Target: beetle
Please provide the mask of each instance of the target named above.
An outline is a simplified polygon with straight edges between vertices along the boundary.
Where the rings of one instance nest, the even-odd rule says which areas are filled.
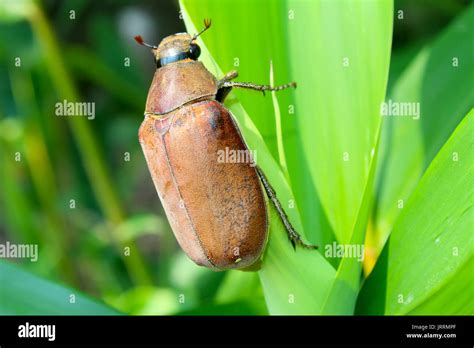
[[[203,29],[193,36],[187,33],[178,33],[164,38],[158,46],[145,43],[140,35],[134,38],[140,44],[150,48],[156,60],[157,68],[147,96],[144,118],[139,130],[139,140],[156,189],[176,239],[183,250],[196,264],[216,270],[236,269],[247,270],[259,270],[268,235],[269,226],[266,200],[263,190],[274,205],[283,223],[294,248],[298,245],[312,250],[318,247],[304,243],[289,221],[273,189],[261,169],[254,163],[223,163],[218,160],[218,152],[226,149],[250,153],[233,115],[223,104],[225,98],[232,88],[244,88],[262,91],[276,91],[297,86],[294,82],[276,87],[231,81],[238,76],[237,71],[231,71],[218,81],[198,59],[201,49],[196,42],[197,37],[211,26],[210,20],[205,20]]]

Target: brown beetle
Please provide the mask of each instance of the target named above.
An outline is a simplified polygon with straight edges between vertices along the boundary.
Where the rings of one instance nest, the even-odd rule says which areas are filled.
[[[144,43],[140,36],[135,37],[137,42],[151,48],[158,66],[148,93],[145,111],[145,118],[139,130],[139,140],[157,191],[177,241],[185,252],[195,263],[215,270],[234,269],[258,269],[268,235],[268,218],[263,189],[274,204],[284,224],[293,245],[298,244],[308,248],[316,248],[302,242],[301,238],[291,225],[265,176],[255,163],[222,163],[218,160],[219,152],[225,150],[250,152],[233,117],[222,103],[232,87],[248,88],[261,91],[270,90],[280,90],[297,85],[293,83],[275,87],[230,81],[238,75],[236,71],[229,72],[219,81],[197,60],[201,50],[195,42],[196,38],[210,27],[210,21],[205,21],[205,29],[192,37],[186,33],[175,34],[164,38],[158,47]]]

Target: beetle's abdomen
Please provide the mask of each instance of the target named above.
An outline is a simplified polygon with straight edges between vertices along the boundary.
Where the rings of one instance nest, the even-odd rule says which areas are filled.
[[[239,134],[228,110],[215,100],[208,100],[180,108],[161,119],[146,117],[140,129],[140,141],[157,190],[176,238],[183,249],[196,263],[212,268],[223,269],[248,267],[258,260],[264,248],[267,236],[267,214],[262,188],[249,152]]]

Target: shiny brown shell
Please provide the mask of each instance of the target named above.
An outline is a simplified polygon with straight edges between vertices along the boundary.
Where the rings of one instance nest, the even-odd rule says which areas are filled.
[[[219,161],[219,151],[248,149],[230,112],[220,103],[214,99],[217,91],[217,84],[215,79],[200,62],[187,61],[168,65],[157,70],[148,95],[145,118],[139,130],[139,139],[155,186],[177,241],[188,256],[197,264],[217,270],[256,267],[265,247],[268,231],[268,220],[265,200],[262,187],[253,163],[232,163]]]

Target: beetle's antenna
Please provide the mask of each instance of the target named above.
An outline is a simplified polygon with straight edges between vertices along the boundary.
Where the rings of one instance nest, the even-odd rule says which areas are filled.
[[[204,26],[205,26],[200,32],[196,34],[192,37],[191,42],[195,40],[199,36],[203,33],[208,29],[210,28],[211,24],[211,20],[209,19],[204,19]]]
[[[143,39],[140,35],[138,35],[134,37],[135,41],[141,45],[154,49],[156,49],[159,47],[145,43]]]

